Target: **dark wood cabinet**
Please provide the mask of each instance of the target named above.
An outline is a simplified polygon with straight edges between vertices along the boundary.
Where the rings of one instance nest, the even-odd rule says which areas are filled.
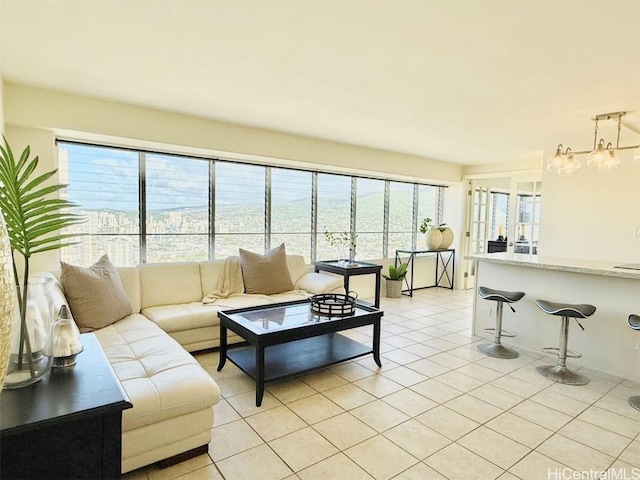
[[[85,334],[81,336],[84,348],[73,367],[55,368],[40,381],[32,385],[14,390],[3,390],[0,396],[0,478],[7,479],[119,478],[121,473],[121,438],[122,410],[132,407],[94,334]]]
[[[488,248],[487,253],[507,252],[507,241],[495,241],[489,240],[488,243]]]

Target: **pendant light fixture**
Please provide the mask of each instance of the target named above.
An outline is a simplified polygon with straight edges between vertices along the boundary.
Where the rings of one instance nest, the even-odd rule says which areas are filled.
[[[591,118],[595,121],[593,150],[585,151],[572,152],[569,146],[563,153],[563,145],[559,144],[554,154],[546,162],[546,167],[548,171],[555,171],[559,176],[566,177],[572,177],[578,174],[581,169],[580,161],[573,156],[576,155],[587,154],[586,163],[587,167],[606,172],[618,170],[622,162],[617,153],[618,150],[636,149],[633,155],[633,159],[635,163],[640,164],[640,146],[619,146],[621,126],[621,119],[627,112],[612,112],[614,113],[600,114]],[[598,141],[598,122],[602,120],[617,120],[617,136],[615,146],[610,142],[605,144],[605,140],[601,137]]]

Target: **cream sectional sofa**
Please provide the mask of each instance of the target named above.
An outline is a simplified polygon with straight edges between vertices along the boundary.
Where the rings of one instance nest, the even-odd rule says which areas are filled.
[[[108,326],[94,332],[133,406],[123,413],[122,438],[122,473],[127,472],[152,463],[169,459],[181,460],[207,451],[213,424],[213,407],[220,399],[220,391],[215,381],[188,352],[219,346],[218,310],[301,299],[311,294],[343,291],[341,278],[333,276],[309,272],[302,256],[288,255],[287,266],[297,290],[268,296],[238,295],[210,305],[202,304],[202,298],[216,287],[224,260],[146,264],[116,269],[132,306],[132,314]],[[57,306],[66,302],[61,286],[57,283]]]

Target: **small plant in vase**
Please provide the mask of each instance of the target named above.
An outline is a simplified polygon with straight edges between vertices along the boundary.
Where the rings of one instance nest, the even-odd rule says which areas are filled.
[[[386,293],[388,298],[400,298],[402,290],[402,285],[407,273],[408,263],[402,263],[397,267],[391,264],[389,267],[389,275],[382,274],[386,281]]]
[[[421,233],[426,234],[426,238],[427,248],[430,250],[446,249],[450,247],[454,240],[453,232],[449,226],[445,223],[441,223],[437,226],[433,223],[432,219],[427,217],[423,219],[419,229]]]
[[[337,234],[328,231],[326,225],[323,232],[325,239],[330,246],[336,248],[338,251],[338,260],[348,265],[352,265],[355,264],[356,242],[358,235],[354,233],[344,232]]]

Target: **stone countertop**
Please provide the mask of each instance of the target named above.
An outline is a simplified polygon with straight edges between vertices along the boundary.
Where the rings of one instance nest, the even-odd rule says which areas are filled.
[[[634,262],[618,262],[567,258],[544,256],[539,255],[506,253],[498,253],[469,255],[465,256],[465,259],[498,264],[545,269],[587,274],[609,276],[623,278],[627,278],[640,280],[640,270],[636,270],[628,268],[616,268],[616,266],[627,264]]]

